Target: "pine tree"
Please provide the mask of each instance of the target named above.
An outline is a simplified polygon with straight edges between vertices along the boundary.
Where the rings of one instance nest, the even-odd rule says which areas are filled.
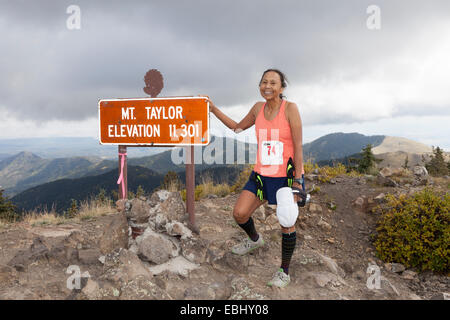
[[[376,168],[376,163],[379,161],[375,157],[372,151],[372,146],[373,145],[369,144],[364,148],[363,147],[361,154],[362,154],[362,158],[358,160],[358,171],[361,173],[368,173],[375,168]]]
[[[425,164],[425,166],[429,174],[433,176],[444,176],[448,174],[448,166],[445,161],[444,158],[442,149],[438,147],[434,148],[433,146],[433,154],[430,161],[429,162]]]
[[[408,169],[408,165],[409,161],[408,156],[407,154],[404,162],[404,163],[402,167],[405,169]]]
[[[16,206],[13,204],[5,197],[3,195],[4,190],[0,188],[0,220],[6,221],[9,222],[13,222],[19,219],[19,215],[16,212]]]

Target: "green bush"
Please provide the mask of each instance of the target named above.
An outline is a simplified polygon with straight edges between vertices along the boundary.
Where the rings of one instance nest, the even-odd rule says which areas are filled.
[[[19,215],[16,212],[16,207],[12,202],[8,200],[8,198],[3,196],[3,194],[4,190],[0,189],[0,219],[1,221],[10,222],[14,222],[20,219]]]
[[[241,191],[247,182],[254,167],[253,165],[247,165],[240,173],[238,178],[237,179],[237,180],[233,186],[231,186],[230,190],[231,192],[235,192],[237,193]]]
[[[374,244],[376,248],[377,256],[384,261],[401,263],[408,268],[416,268],[421,271],[428,270],[446,272],[450,272],[450,216],[449,212],[450,204],[450,197],[448,193],[442,194],[427,188],[409,197],[404,195],[397,198],[391,195],[387,195],[387,205],[381,209],[381,217],[378,223]]]

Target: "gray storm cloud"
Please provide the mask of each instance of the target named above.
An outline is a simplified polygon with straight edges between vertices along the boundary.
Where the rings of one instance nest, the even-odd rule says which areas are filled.
[[[407,50],[416,33],[421,31],[430,21],[449,20],[450,1],[321,1],[204,1],[76,1],[81,9],[81,30],[66,29],[67,8],[73,1],[0,1],[0,108],[19,118],[43,121],[52,119],[69,120],[80,120],[96,116],[98,98],[143,97],[143,77],[148,69],[157,68],[164,74],[165,84],[161,96],[207,94],[219,105],[226,107],[238,104],[250,104],[260,98],[257,87],[262,71],[270,67],[276,67],[286,72],[291,85],[305,85],[326,81],[357,80],[369,70],[383,67],[384,62]],[[366,8],[372,4],[380,6],[382,13],[382,29],[376,32],[366,29]],[[336,114],[317,119],[318,123],[343,121],[347,117]]]

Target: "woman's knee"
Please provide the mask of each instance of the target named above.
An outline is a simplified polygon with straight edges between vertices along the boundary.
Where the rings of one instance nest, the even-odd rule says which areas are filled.
[[[240,208],[235,207],[233,210],[233,216],[236,222],[240,224],[245,223],[250,218],[251,214],[251,212],[247,212],[244,210],[243,210]]]

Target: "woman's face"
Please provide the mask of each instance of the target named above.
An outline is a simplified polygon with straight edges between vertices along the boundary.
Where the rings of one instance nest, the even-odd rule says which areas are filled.
[[[260,92],[263,98],[267,100],[274,99],[278,98],[283,91],[285,89],[282,87],[280,75],[276,72],[272,71],[268,71],[263,77],[259,86],[260,88]]]

